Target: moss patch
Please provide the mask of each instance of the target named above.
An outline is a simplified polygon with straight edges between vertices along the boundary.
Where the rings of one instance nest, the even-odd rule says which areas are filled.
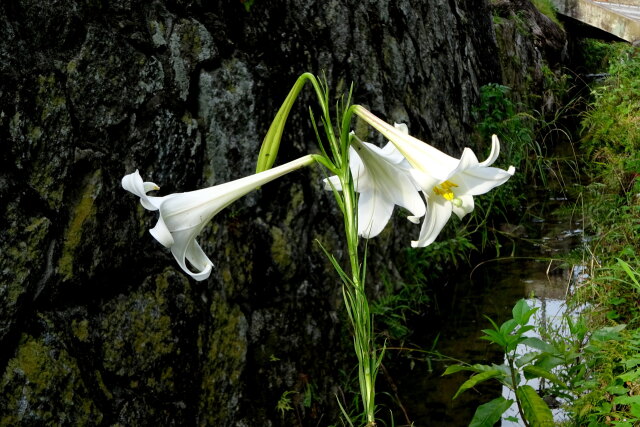
[[[208,425],[223,425],[236,414],[238,406],[238,400],[240,396],[239,383],[246,359],[247,347],[247,322],[245,316],[237,306],[230,306],[220,297],[215,295],[211,305],[211,315],[213,322],[213,331],[209,336],[203,337],[202,341],[208,342],[205,355],[206,359],[203,373],[200,408],[204,418],[203,422]]]
[[[29,284],[36,281],[35,277],[42,274],[47,268],[47,256],[50,246],[48,242],[51,232],[51,221],[45,217],[29,217],[19,208],[19,204],[11,202],[7,208],[5,216],[7,227],[0,234],[0,308],[0,338],[5,333],[10,330],[15,320],[15,316],[20,307],[20,299],[29,289]]]
[[[123,295],[108,304],[105,311],[105,316],[101,322],[99,336],[104,337],[103,348],[103,367],[111,373],[123,378],[131,388],[142,388],[158,393],[173,393],[177,390],[175,383],[180,372],[176,373],[171,363],[183,357],[181,344],[187,339],[176,329],[179,323],[174,316],[179,316],[183,321],[195,313],[194,303],[190,296],[190,284],[185,277],[168,268],[161,274],[147,281],[140,290],[128,295]]]
[[[100,423],[102,415],[92,400],[87,397],[87,390],[82,380],[76,361],[64,350],[47,345],[43,339],[24,335],[14,358],[9,361],[0,386],[5,403],[0,425],[70,425],[95,425]]]
[[[95,201],[97,194],[101,188],[101,181],[102,173],[99,168],[89,178],[84,186],[74,207],[72,208],[71,217],[64,236],[64,242],[61,256],[58,263],[58,272],[63,275],[64,279],[70,279],[74,273],[74,259],[76,252],[82,241],[85,229],[85,225],[90,218],[94,217],[96,212]]]

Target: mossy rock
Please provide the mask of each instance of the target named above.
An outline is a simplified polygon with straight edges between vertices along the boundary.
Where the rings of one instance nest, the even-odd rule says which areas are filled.
[[[0,405],[0,426],[27,425],[75,425],[79,426],[100,424],[103,415],[91,398],[76,360],[64,349],[54,343],[49,344],[45,338],[38,338],[24,334],[21,339],[14,356],[8,363],[0,384],[3,405]]]

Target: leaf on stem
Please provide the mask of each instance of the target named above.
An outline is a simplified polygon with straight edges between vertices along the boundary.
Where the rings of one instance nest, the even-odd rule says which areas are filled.
[[[521,385],[516,390],[516,394],[521,404],[524,414],[530,426],[541,427],[554,426],[554,422],[552,413],[548,406],[532,387],[528,385]]]
[[[489,329],[484,329],[481,331],[487,335],[485,335],[480,337],[480,339],[484,339],[490,341],[499,345],[503,348],[507,346],[507,341],[505,336],[504,336],[499,332],[495,330]]]
[[[523,373],[524,371],[525,378],[529,379],[534,378],[544,378],[550,381],[563,387],[567,387],[565,383],[559,379],[556,375],[541,367],[533,365],[528,365],[523,368]]]
[[[493,369],[491,370],[485,371],[473,376],[463,383],[455,394],[452,399],[456,399],[460,394],[466,390],[475,386],[480,383],[492,378],[500,377],[505,376],[503,372],[497,369]]]
[[[530,318],[539,308],[530,308],[525,299],[520,299],[512,309],[513,318],[518,324],[523,325],[527,325]]]
[[[501,396],[493,400],[478,407],[468,427],[492,427],[501,417],[504,412],[512,405],[514,401],[505,399],[505,398]]]

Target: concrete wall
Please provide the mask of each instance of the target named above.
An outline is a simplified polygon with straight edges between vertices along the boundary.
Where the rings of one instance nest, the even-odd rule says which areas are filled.
[[[636,6],[640,7],[640,0],[597,0],[598,2],[605,3],[618,4],[625,5]]]
[[[589,0],[553,0],[558,12],[559,13],[578,20],[587,24],[601,29],[629,42],[635,42],[640,40],[640,22],[620,14],[594,2]],[[622,0],[622,2],[636,3],[640,3],[640,0]]]

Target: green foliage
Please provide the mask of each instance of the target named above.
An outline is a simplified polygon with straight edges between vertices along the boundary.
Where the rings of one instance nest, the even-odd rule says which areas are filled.
[[[480,105],[473,110],[477,123],[476,128],[483,141],[490,141],[491,135],[496,134],[501,142],[501,162],[517,167],[518,173],[503,186],[512,190],[521,186],[534,175],[540,175],[544,180],[544,175],[541,161],[542,157],[542,149],[535,139],[533,115],[519,112],[518,106],[513,103],[509,97],[510,88],[499,84],[491,83],[480,88]],[[518,191],[500,190],[504,194],[518,194]],[[518,203],[517,197],[507,203],[514,206]]]
[[[592,89],[592,102],[582,119],[583,137],[582,146],[592,158],[587,170],[592,181],[584,192],[585,217],[591,220],[586,224],[591,236],[589,246],[592,257],[589,275],[576,290],[574,301],[589,303],[587,320],[581,324],[570,324],[572,335],[579,339],[588,339],[580,358],[582,364],[573,371],[573,390],[579,398],[572,401],[568,409],[576,425],[640,425],[640,403],[638,397],[640,389],[640,310],[638,304],[640,288],[640,262],[636,251],[640,244],[640,206],[638,202],[640,162],[638,151],[640,143],[640,60],[639,49],[625,44],[611,44],[587,40],[582,47],[590,71],[608,70],[610,76]],[[589,337],[589,329],[595,329]]]
[[[246,12],[250,12],[251,8],[253,5],[255,1],[256,0],[240,0],[240,1],[243,5],[246,11]]]
[[[563,351],[538,338],[528,337],[524,334],[535,327],[528,323],[538,309],[530,307],[525,300],[521,298],[512,309],[512,317],[499,325],[489,318],[492,328],[482,330],[484,334],[481,338],[499,346],[505,354],[506,362],[501,365],[454,365],[447,368],[443,376],[464,370],[476,373],[463,383],[453,397],[454,399],[461,393],[489,379],[495,379],[515,392],[515,402],[526,425],[537,426],[553,425],[553,419],[549,407],[531,386],[521,383],[523,379],[543,378],[551,381],[559,388],[565,389],[568,387],[550,370],[565,362]],[[470,425],[492,426],[514,402],[503,398],[498,398],[486,404],[478,407]],[[517,351],[529,347],[532,351]]]
[[[612,423],[619,426],[623,422],[633,425],[640,423],[640,402],[637,395],[640,388],[640,359],[639,355],[640,331],[636,330],[629,330],[623,325],[618,325],[614,327],[604,327],[594,333],[590,342],[585,348],[585,370],[591,374],[585,376],[584,380],[577,382],[580,398],[574,402],[570,409],[576,422],[585,425],[601,425],[605,423]]]
[[[380,296],[371,303],[371,313],[375,316],[375,329],[392,339],[404,340],[412,333],[408,325],[409,318],[424,311],[427,306],[431,301],[429,283],[442,277],[453,267],[457,267],[467,262],[469,253],[477,249],[468,238],[467,232],[450,238],[437,241],[428,246],[419,250],[407,248],[397,262],[396,266],[401,275],[401,281],[395,281],[388,278],[383,278],[384,289]]]
[[[609,63],[617,54],[618,50],[625,44],[621,43],[610,43],[595,39],[583,39],[579,41],[579,51],[581,54],[584,66],[589,73],[603,73],[608,71]]]
[[[505,399],[505,398],[501,396],[478,407],[473,418],[468,427],[492,427],[495,423],[499,421],[503,413],[510,408],[514,401]]]
[[[397,284],[388,279],[383,279],[384,291],[382,295],[371,303],[371,312],[375,318],[375,326],[377,330],[384,330],[385,334],[394,339],[403,339],[409,336],[411,331],[407,323],[408,316],[412,314],[418,314],[421,310],[431,300],[426,291],[426,284],[418,282],[412,283],[406,283],[402,282]]]
[[[521,385],[516,390],[516,394],[519,402],[521,402],[523,413],[530,425],[538,427],[553,426],[555,425],[550,408],[531,386],[527,385]]]
[[[280,412],[282,418],[284,419],[286,412],[293,410],[291,403],[292,403],[290,395],[296,393],[295,391],[285,391],[281,396],[278,401],[276,405],[276,409]]]
[[[633,155],[640,147],[640,48],[626,45],[616,45],[610,49],[613,55],[610,59],[608,69],[609,77],[603,82],[592,90],[593,102],[584,117],[582,124],[584,135],[584,147],[598,159],[605,161],[618,154]],[[632,158],[629,163],[623,162],[622,167],[639,173],[637,158]]]

